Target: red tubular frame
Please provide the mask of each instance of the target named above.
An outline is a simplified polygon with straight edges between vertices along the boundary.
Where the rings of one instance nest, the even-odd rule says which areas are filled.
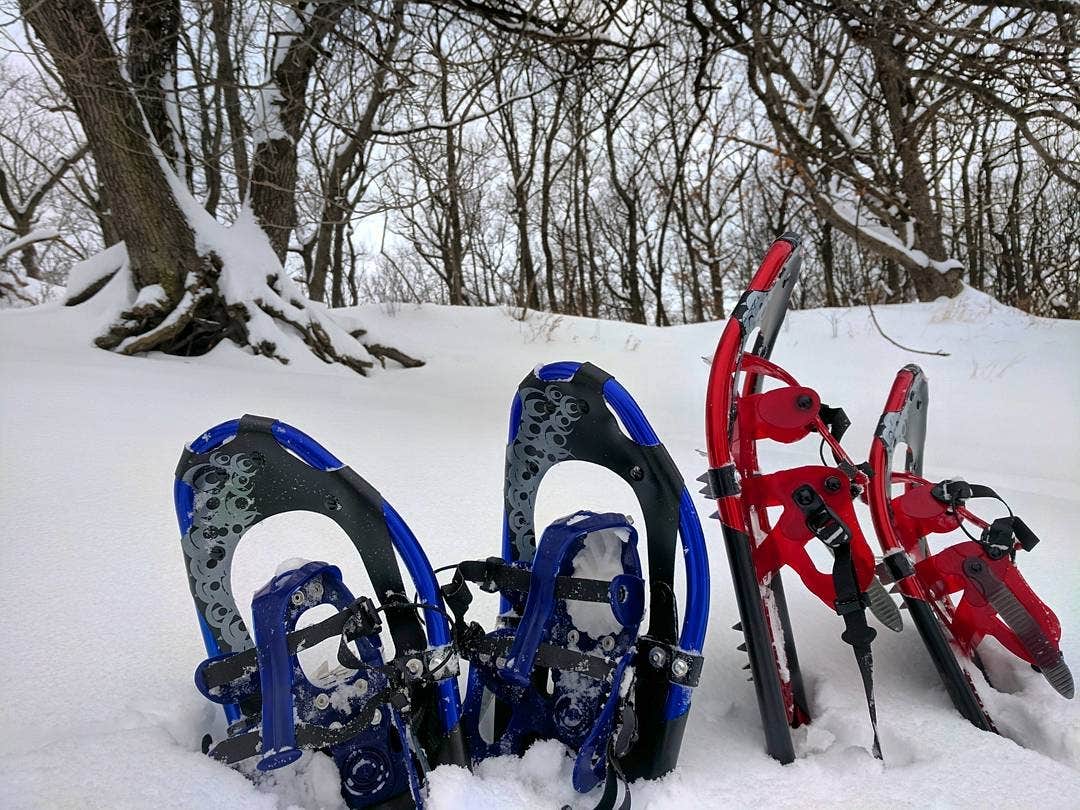
[[[864,637],[857,652],[877,741],[868,635],[874,638],[863,617],[853,616],[854,591],[882,617],[875,576],[877,569],[894,575],[915,624],[959,711],[980,729],[995,730],[958,655],[974,659],[978,643],[989,634],[1028,663],[1039,663],[1051,684],[1068,697],[1072,692],[1072,678],[1060,657],[1058,620],[1022,578],[1009,553],[1001,554],[977,541],[963,542],[931,555],[925,539],[928,534],[951,532],[965,522],[985,530],[988,524],[959,503],[944,504],[931,495],[933,485],[921,476],[927,394],[924,374],[915,365],[902,369],[894,382],[866,464],[857,468],[829,428],[843,426],[832,411],[823,416],[819,395],[769,360],[798,272],[800,237],[785,235],[773,243],[725,326],[712,359],[705,410],[709,470],[703,492],[716,499],[740,615],[739,629],[743,632],[769,754],[784,763],[795,758],[789,729],[810,721],[780,574],[789,566],[821,601],[845,616],[845,639]],[[837,466],[812,465],[766,473],[759,470],[757,442],[762,439],[791,444],[812,433],[818,434],[831,450]],[[850,569],[842,561],[831,575],[816,568],[804,546],[816,535],[849,554]],[[879,567],[856,518],[853,501],[858,496],[867,502],[887,562]],[[905,472],[892,473],[892,454],[900,443],[907,445]],[[850,545],[835,541],[839,522],[848,528]],[[892,497],[892,483],[904,484],[905,493]],[[774,526],[768,508],[782,508]],[[755,328],[761,330],[752,347],[746,344]],[[767,378],[781,384],[764,392]],[[844,600],[837,602],[837,582],[843,587]],[[998,616],[1009,614],[1012,628]],[[962,593],[956,606],[950,596]]]
[[[747,348],[748,333],[768,309],[781,303],[786,310],[788,290],[776,288],[787,264],[797,257],[798,237],[783,237],[772,244],[722,334],[713,357],[706,402],[706,431],[709,462],[711,469],[732,468],[740,488],[739,492],[715,493],[739,600],[743,626],[751,612],[758,609],[772,648],[767,652],[749,649],[754,680],[772,676],[762,668],[775,665],[788,726],[796,727],[810,720],[801,683],[779,575],[784,566],[792,568],[811,591],[831,609],[836,608],[837,596],[832,573],[817,569],[804,546],[814,537],[802,508],[794,501],[794,491],[808,484],[851,533],[850,546],[857,584],[864,593],[875,577],[874,555],[858,524],[853,502],[869,482],[865,473],[857,469],[821,416],[821,397],[767,358],[780,321],[777,308],[768,313],[774,317],[753,348]],[[813,465],[763,474],[758,467],[757,443],[761,438],[790,444],[812,434],[818,434],[831,449],[839,466]],[[789,733],[779,728],[780,720],[770,710],[767,688],[756,682],[770,754],[784,762],[793,758]],[[742,565],[749,566],[758,594],[739,579],[746,573],[735,569]],[[764,646],[760,637],[745,626],[747,647]],[[769,507],[783,508],[774,526],[768,517]],[[782,386],[762,392],[766,378],[780,382]],[[749,563],[737,561],[748,552]]]
[[[1036,595],[1017,568],[1010,553],[994,560],[981,544],[969,539],[930,555],[926,541],[928,535],[949,533],[961,528],[962,522],[969,522],[982,530],[989,525],[964,506],[952,507],[936,499],[931,493],[934,483],[911,471],[894,472],[891,468],[892,449],[879,434],[871,446],[869,460],[875,483],[866,494],[875,528],[884,553],[905,552],[914,565],[915,575],[899,580],[900,591],[906,597],[923,601],[929,605],[963,655],[971,660],[984,637],[992,636],[1011,652],[1030,664],[1036,664],[1034,655],[1000,618],[979,587],[964,571],[964,561],[975,559],[1001,581],[1034,620],[1047,640],[1058,648],[1061,632],[1060,623],[1051,609]],[[921,373],[916,367],[906,367],[898,373],[886,402],[883,419],[889,414],[901,414]],[[904,492],[893,498],[892,484],[904,484]],[[958,604],[953,602],[952,594],[961,593]]]

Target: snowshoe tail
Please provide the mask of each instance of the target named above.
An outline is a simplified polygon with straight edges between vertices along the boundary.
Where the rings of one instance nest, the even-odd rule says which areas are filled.
[[[853,647],[866,690],[868,709],[875,730],[873,752],[879,756],[872,689],[870,643],[876,632],[865,623],[865,608],[871,606],[885,625],[896,629],[902,624],[897,607],[875,581],[873,556],[859,528],[852,502],[866,485],[866,473],[852,462],[839,443],[850,422],[842,409],[824,405],[818,396],[769,359],[784,319],[801,264],[800,237],[786,233],[772,244],[725,327],[712,360],[706,407],[706,423],[709,463],[703,495],[717,500],[750,664],[769,754],[785,764],[795,758],[789,729],[810,721],[780,570],[790,566],[813,593],[845,619],[843,639]],[[814,432],[830,449],[837,466],[808,466],[765,474],[759,469],[757,443],[763,439],[785,443],[794,443]],[[815,538],[834,553],[832,573],[817,570],[806,551],[805,544]],[[768,514],[769,507],[783,508],[774,525]],[[782,384],[765,392],[766,378]]]
[[[309,437],[287,424],[263,417],[246,416],[209,430],[187,446],[176,471],[175,499],[188,578],[209,658],[196,671],[196,685],[208,699],[223,705],[230,724],[227,738],[209,746],[209,755],[231,765],[256,756],[259,770],[273,770],[294,761],[304,749],[329,750],[342,774],[342,796],[351,808],[402,800],[420,805],[423,776],[429,764],[466,763],[456,682],[457,660],[433,572],[409,528],[372,486]],[[320,562],[303,563],[278,573],[253,599],[251,631],[240,616],[232,590],[230,572],[235,549],[249,530],[267,518],[289,511],[309,511],[331,518],[349,536],[364,562],[379,602],[352,597],[336,567]],[[302,671],[296,653],[329,637],[340,639],[337,668],[313,684]],[[331,604],[339,613],[297,631],[297,619],[311,607]],[[422,604],[410,603],[394,552],[403,559]],[[395,645],[396,659],[383,661],[380,636],[384,621]]]
[[[474,762],[499,754],[521,754],[535,739],[559,739],[575,753],[574,787],[583,793],[604,782],[605,801],[614,802],[622,781],[660,776],[676,766],[693,688],[700,676],[708,606],[708,563],[701,527],[677,469],[635,402],[614,378],[590,364],[558,363],[536,369],[523,380],[512,404],[507,452],[503,556],[461,563],[444,594],[461,627],[471,598],[466,581],[502,595],[500,626],[486,634],[476,624],[461,648],[472,664],[462,718]],[[623,514],[580,512],[552,523],[537,541],[533,510],[540,483],[550,467],[570,459],[600,465],[619,475],[635,492],[645,518],[650,581],[643,581],[636,530]],[[681,539],[687,573],[685,612],[680,632],[673,584],[676,549]],[[650,618],[647,633],[640,626],[647,598]]]

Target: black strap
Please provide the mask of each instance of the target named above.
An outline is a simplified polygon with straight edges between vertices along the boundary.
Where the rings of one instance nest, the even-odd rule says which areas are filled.
[[[842,407],[831,407],[821,403],[819,409],[820,418],[836,441],[840,441],[848,429],[851,425],[851,421]]]
[[[621,760],[631,748],[637,736],[637,717],[629,701],[623,699],[620,703],[620,721],[617,725],[616,733],[609,735],[606,751],[607,762],[603,795],[592,810],[631,810],[631,793],[628,780],[622,767]],[[623,800],[616,806],[620,786],[623,793]],[[569,804],[562,809],[567,810]]]
[[[931,492],[934,498],[954,509],[963,505],[969,498],[988,498],[996,500],[1003,504],[1008,512],[1008,517],[996,518],[982,533],[978,538],[968,535],[981,545],[992,559],[999,559],[1007,553],[1015,558],[1015,544],[1019,543],[1022,549],[1029,552],[1039,543],[1039,538],[1027,525],[1024,521],[1013,513],[1008,503],[993,488],[983,485],[969,483],[961,479],[946,479],[934,485]]]
[[[452,646],[448,645],[417,652],[405,653],[381,665],[368,664],[357,657],[348,646],[346,637],[342,636],[339,646],[337,656],[339,663],[348,669],[380,672],[388,677],[392,686],[402,690],[411,684],[423,681],[435,682],[458,675],[457,657]]]
[[[618,745],[614,734],[609,739],[607,747],[607,762],[604,791],[599,802],[595,805],[594,810],[630,810],[632,802],[629,783],[623,770],[617,753]],[[623,793],[623,801],[616,806],[620,786]],[[630,740],[626,744],[626,749],[629,748]],[[618,736],[622,737],[624,732]]]
[[[872,752],[875,758],[883,759],[879,739],[873,680],[873,662],[871,646],[877,631],[866,622],[866,600],[858,588],[850,541],[835,548],[833,571],[833,580],[836,593],[836,612],[844,618],[845,628],[841,639],[852,647],[859,668],[874,736]]]
[[[793,494],[793,499],[804,513],[807,526],[813,534],[832,550],[834,557],[832,576],[836,598],[834,605],[836,612],[844,619],[845,629],[840,638],[852,647],[862,680],[874,737],[872,752],[875,758],[882,759],[877,722],[873,683],[873,662],[871,646],[877,632],[867,623],[866,614],[868,599],[859,587],[851,547],[853,535],[851,530],[810,485],[801,485]]]
[[[376,710],[390,701],[393,696],[393,689],[385,689],[370,699],[364,709],[347,724],[334,728],[330,728],[302,722],[296,724],[296,747],[301,748],[309,748],[316,749],[329,747],[348,740],[355,736],[370,725]],[[261,753],[262,741],[261,727],[255,730],[225,739],[210,748],[209,755],[214,759],[230,765],[257,755]]]
[[[931,493],[937,500],[952,507],[961,506],[970,498],[989,498],[998,500],[1008,508],[1008,504],[991,488],[985,485],[971,484],[962,479],[945,479],[933,485]]]
[[[326,639],[335,636],[341,636],[350,641],[361,636],[378,634],[381,630],[381,625],[371,600],[366,597],[360,597],[345,609],[324,620],[288,634],[287,639],[289,654],[293,655]],[[214,662],[207,665],[203,673],[203,678],[207,689],[212,690],[246,675],[257,667],[257,651],[253,648]]]
[[[474,560],[461,562],[457,567],[457,571],[463,579],[478,584],[482,590],[489,593],[509,591],[528,592],[531,581],[531,571],[513,566],[501,558],[492,557],[482,561]],[[605,603],[610,601],[611,582],[607,581],[558,575],[555,582],[555,599]]]
[[[569,672],[575,672],[597,680],[604,680],[610,677],[616,666],[616,662],[597,656],[591,655],[544,643],[539,646],[534,666]],[[484,663],[497,663],[499,658],[504,658],[512,646],[515,637],[511,635],[494,636],[485,635],[479,638],[469,641],[466,648],[462,650],[462,655],[472,662],[478,660]]]

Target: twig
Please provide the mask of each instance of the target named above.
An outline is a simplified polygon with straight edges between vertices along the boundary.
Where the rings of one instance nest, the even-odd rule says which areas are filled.
[[[899,348],[908,352],[925,355],[947,357],[951,354],[940,350],[936,351],[930,351],[915,349],[905,346],[890,337],[884,332],[877,319],[872,306],[868,299],[867,306],[873,323],[880,335],[890,343]]]

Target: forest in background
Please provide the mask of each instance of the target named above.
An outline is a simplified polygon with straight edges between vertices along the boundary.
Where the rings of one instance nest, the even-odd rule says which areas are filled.
[[[73,266],[97,256],[68,301],[84,301],[118,273],[130,279],[131,295],[96,341],[105,349],[198,354],[224,337],[287,363],[280,330],[299,336],[318,356],[363,370],[394,350],[362,344],[362,331],[334,324],[333,308],[369,301],[494,305],[666,325],[722,318],[772,238],[788,230],[804,234],[808,251],[797,307],[925,300],[958,294],[963,282],[1036,316],[1080,318],[1080,8],[1073,2],[858,2],[662,2],[465,0],[285,2],[281,0],[5,0],[0,6],[0,289],[8,303],[33,302],[66,283]],[[263,242],[247,262],[221,247],[229,237],[248,240],[256,230]]]

